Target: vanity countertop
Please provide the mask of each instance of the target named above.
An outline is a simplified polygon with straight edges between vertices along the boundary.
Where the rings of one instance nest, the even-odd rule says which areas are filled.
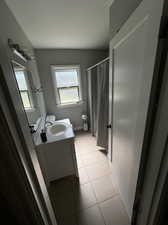
[[[43,144],[47,144],[63,140],[68,139],[73,139],[75,136],[73,130],[72,124],[71,124],[69,119],[64,119],[62,120],[58,120],[54,122],[58,123],[56,122],[60,123],[62,122],[68,124],[68,126],[63,134],[57,135],[52,135],[48,132],[46,133],[47,137],[47,142],[43,143],[41,140],[40,133],[35,143],[36,146],[43,145]]]

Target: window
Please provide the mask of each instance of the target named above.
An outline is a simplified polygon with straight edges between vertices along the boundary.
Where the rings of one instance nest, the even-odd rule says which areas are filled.
[[[81,100],[80,93],[80,85],[79,78],[80,68],[76,66],[77,67],[73,67],[67,66],[65,67],[53,67],[54,81],[56,92],[58,99],[59,104],[67,104],[76,103],[80,101]]]
[[[16,78],[18,85],[18,86],[21,96],[24,107],[27,111],[27,109],[32,109],[33,107],[30,96],[30,92],[28,86],[28,82],[26,78],[26,72],[23,70],[18,69],[18,71],[16,68],[15,73]]]

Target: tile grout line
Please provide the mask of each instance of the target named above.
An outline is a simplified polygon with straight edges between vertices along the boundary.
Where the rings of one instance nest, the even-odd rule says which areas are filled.
[[[93,186],[93,182],[102,178],[104,178],[108,176],[112,175],[112,171],[109,165],[110,172],[106,174],[96,178],[90,178],[89,173],[89,172],[86,167],[89,167],[96,164],[103,164],[102,161],[103,160],[98,160],[98,161],[89,165],[85,166],[85,165],[77,169],[79,170],[83,168],[87,176],[88,180],[87,182],[81,184],[80,181],[77,185],[75,179],[73,182],[71,179],[71,182],[73,186],[73,199],[75,204],[74,205],[74,212],[69,216],[73,216],[75,220],[76,225],[80,225],[78,221],[78,218],[79,214],[90,208],[95,207],[97,207],[99,211],[99,213],[102,218],[104,225],[108,225],[110,224],[106,224],[105,218],[103,214],[103,212],[100,205],[105,202],[110,200],[117,196],[117,195],[120,196],[118,192],[113,195],[114,196],[109,197],[106,199],[102,201],[99,201],[97,197],[96,192]],[[92,205],[88,207],[82,209],[82,207],[80,210],[80,206],[78,209],[76,202],[76,193],[75,191],[78,184],[80,189],[80,186],[87,185],[85,184],[90,184],[91,188],[91,189],[96,200],[96,202]],[[94,152],[95,152],[99,150],[95,150],[95,151],[88,153],[87,152],[86,155],[91,154]],[[78,153],[79,157],[80,155],[80,160],[83,160],[83,157]],[[84,156],[86,154],[81,154]],[[75,153],[77,154],[76,151]],[[108,161],[107,162],[108,164]]]
[[[90,167],[88,166],[94,165],[98,163],[99,165],[99,162],[104,162],[108,160],[106,159],[101,159],[103,160],[99,160],[95,162],[93,162],[87,165],[82,166],[85,167]]]
[[[112,199],[118,195],[119,197],[119,194],[115,194],[114,196],[103,201],[99,203],[98,202],[98,207],[103,218],[104,224],[106,225],[110,225],[108,224],[107,224],[103,213],[101,208],[100,204],[110,200],[111,199]]]
[[[101,178],[109,175],[112,174],[111,168],[110,167],[108,163],[107,165],[109,166],[110,172],[109,172],[106,174],[96,178],[90,178],[90,176],[88,174],[87,167],[89,167],[93,165],[96,165],[96,163],[94,163],[88,166],[84,166],[77,169],[81,170],[79,169],[84,169],[85,170],[87,175],[89,179],[89,182],[92,182],[93,181]],[[99,161],[98,164],[102,164],[105,162],[102,163],[102,161]]]
[[[101,215],[103,219],[104,225],[107,225],[109,224],[106,224],[106,222],[103,214],[100,206],[99,205],[98,203],[98,207]]]
[[[99,211],[104,223],[104,225],[107,225],[105,221],[105,219],[100,207],[98,201],[98,197],[97,199],[96,193],[93,186],[92,182],[91,181],[91,185],[96,198],[97,204],[97,208],[98,206]]]
[[[81,154],[78,152],[79,159],[83,162],[82,163],[83,166],[80,167],[80,169],[82,168],[84,169],[86,173],[88,178],[88,182],[87,182],[83,184],[80,184],[81,186],[85,184],[87,184],[89,183],[91,186],[92,191],[96,200],[96,203],[91,206],[88,207],[79,211],[81,213],[83,211],[95,206],[97,206],[99,210],[99,212],[103,220],[104,224],[105,225],[107,225],[103,213],[101,209],[100,204],[109,200],[113,198],[119,194],[117,193],[116,193],[112,196],[102,201],[99,201],[97,197],[96,193],[93,186],[93,182],[109,175],[113,173],[112,172],[110,169],[110,172],[105,175],[95,178],[91,179],[88,173],[88,171],[86,167],[87,167],[97,164],[101,163],[101,162],[105,160],[99,160],[96,162],[94,162],[89,165],[84,165],[84,164],[83,161],[83,157],[84,159],[85,155],[89,155],[93,153],[94,152],[98,151],[99,150],[94,150],[96,151],[85,153],[87,154]],[[107,163],[108,163],[108,159],[106,158],[107,159]]]
[[[82,186],[86,184],[90,184],[93,192],[94,194],[95,200],[96,198],[96,203],[95,203],[92,205],[83,209],[76,210],[77,215],[78,214],[81,213],[81,212],[86,210],[92,207],[97,206],[100,208],[99,206],[100,204],[105,202],[117,196],[118,195],[120,194],[118,193],[116,193],[112,196],[104,200],[100,201],[98,199],[96,195],[95,191],[93,187],[93,185],[91,181],[87,182],[89,183],[81,184],[81,186]]]

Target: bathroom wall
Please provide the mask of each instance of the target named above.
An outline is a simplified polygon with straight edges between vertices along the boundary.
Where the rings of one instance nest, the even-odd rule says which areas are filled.
[[[1,28],[0,37],[7,52],[8,56],[8,60],[11,60],[15,58],[8,46],[8,38],[12,39],[14,43],[18,44],[24,49],[31,55],[34,55],[34,51],[32,46],[30,42],[17,22],[14,17],[10,10],[4,2],[5,1],[0,1],[0,26]],[[45,114],[45,108],[43,95],[41,92],[37,97],[36,106],[34,111],[28,112],[27,113],[27,117],[28,115],[29,122],[34,122],[41,114]],[[35,60],[28,62],[27,69],[31,72],[35,86],[37,87],[41,86],[38,74],[36,62]]]
[[[115,0],[112,4],[110,8],[110,39],[112,39],[116,33],[117,32],[132,13],[138,6],[141,2],[143,0]]]
[[[35,54],[41,81],[44,89],[44,94],[46,106],[47,113],[56,115],[57,119],[70,118],[71,121],[76,129],[80,129],[82,125],[81,117],[82,113],[87,113],[87,82],[86,69],[90,66],[94,64],[108,56],[108,50],[66,50],[58,49],[52,50],[48,49],[36,49]],[[83,102],[79,104],[70,106],[66,106],[64,107],[56,105],[56,101],[53,83],[51,73],[51,65],[80,65],[81,71],[81,78],[82,92]]]

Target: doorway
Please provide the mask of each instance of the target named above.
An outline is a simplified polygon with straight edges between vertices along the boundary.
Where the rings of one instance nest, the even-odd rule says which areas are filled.
[[[75,140],[79,170],[79,181],[70,176],[67,180],[61,180],[56,183],[54,181],[49,190],[51,197],[55,202],[53,200],[53,205],[56,211],[57,218],[60,224],[74,224],[113,224],[128,224],[128,219],[124,216],[126,216],[121,200],[115,199],[120,196],[116,193],[120,192],[124,203],[128,207],[127,211],[131,219],[131,210],[132,210],[138,171],[141,152],[137,149],[138,153],[130,163],[129,166],[132,168],[127,171],[123,165],[121,160],[115,169],[115,174],[117,168],[120,173],[117,174],[118,182],[115,182],[114,178],[113,167],[111,171],[111,164],[103,153],[96,147],[94,138],[88,133],[78,133]],[[115,65],[119,71],[119,70],[126,61],[130,66],[130,61],[134,61],[133,67],[136,65],[138,69],[138,73],[142,69],[144,73],[150,75],[148,81],[142,79],[145,84],[145,90],[149,91],[143,98],[137,99],[142,103],[145,98],[145,106],[149,96],[154,64],[155,55],[157,43],[157,36],[159,28],[159,19],[161,15],[161,4],[156,1],[154,2],[149,0],[143,2],[116,37],[111,43],[111,48],[110,55],[113,51],[115,56],[111,62],[111,66]],[[128,130],[129,120],[122,119],[122,115],[118,118],[119,124],[114,123],[118,115],[116,109],[113,108],[114,114],[111,121],[113,122],[113,131],[118,132],[120,137],[123,142],[121,143],[117,139],[112,143],[113,151],[119,147],[123,150],[121,145],[123,143],[127,144],[126,134],[122,139],[122,134],[125,134],[126,128]],[[31,143],[31,153],[33,157],[32,161],[33,161],[36,169],[41,173],[32,141],[26,143]],[[118,84],[122,86],[122,82],[115,80],[115,74],[117,74],[114,68],[111,68],[111,72],[114,72],[112,78],[111,88],[116,90],[115,84]],[[119,99],[115,92],[113,96],[116,104],[122,103],[125,96],[124,93]],[[134,46],[137,54],[135,58],[131,50],[130,39],[133,40]],[[140,142],[143,138],[143,131],[140,136],[140,140],[134,136],[134,129],[129,129],[132,132],[131,141],[133,136],[138,142],[140,148],[139,140]],[[128,104],[122,104],[120,109],[123,113],[123,106],[125,105],[128,113],[129,109],[136,109]],[[28,127],[25,120],[25,115],[23,115],[24,118],[22,126],[26,126],[24,135],[28,134]],[[135,46],[135,39],[140,37],[136,34],[142,35],[140,40],[140,46]],[[138,50],[142,50],[140,57],[140,65],[137,65],[138,59]],[[130,179],[129,172],[131,171],[135,179],[129,183]],[[141,116],[141,113],[135,115],[138,117],[131,117],[130,121],[135,120]],[[143,117],[143,122],[141,125],[140,120],[137,127],[140,127],[145,124],[145,118]],[[120,187],[118,192],[115,188],[120,185],[123,180],[125,181]],[[42,177],[43,186],[46,194],[48,198],[44,182]],[[126,157],[120,157],[124,160],[126,159],[131,155],[127,154]],[[144,93],[142,88],[136,95]],[[134,92],[132,89],[132,94],[128,93],[130,97],[134,96]],[[67,215],[61,215],[62,211],[64,213],[68,211]],[[21,106],[18,107],[21,113],[23,110]],[[137,123],[133,123],[133,128],[136,128]],[[117,156],[112,159],[116,163]],[[123,60],[123,54],[128,61]],[[141,112],[141,108],[138,108],[138,113]],[[144,58],[149,60],[141,62]],[[133,82],[134,77],[129,80]],[[123,43],[124,47],[120,48]],[[125,198],[125,190],[127,198]],[[7,83],[10,83],[9,78]],[[143,115],[146,113],[143,110]],[[68,210],[65,209],[68,205]],[[130,183],[134,185],[129,186]],[[140,29],[143,28],[141,33]],[[137,71],[134,71],[135,75]],[[132,70],[130,74],[132,75]],[[30,135],[28,137],[30,140]],[[124,151],[119,151],[123,153]],[[58,201],[60,197],[60,202]]]

